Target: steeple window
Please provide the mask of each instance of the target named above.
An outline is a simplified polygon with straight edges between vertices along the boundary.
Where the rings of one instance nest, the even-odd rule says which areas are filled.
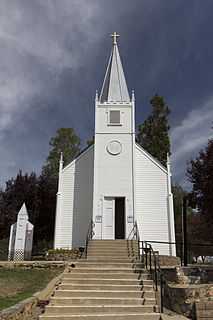
[[[109,121],[110,125],[116,125],[120,124],[120,111],[118,110],[111,110],[110,113]]]

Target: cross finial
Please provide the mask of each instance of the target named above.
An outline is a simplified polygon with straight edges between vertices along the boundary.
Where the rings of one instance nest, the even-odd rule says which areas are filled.
[[[114,34],[109,35],[114,38],[113,44],[115,44],[116,46],[117,42],[117,37],[119,37],[119,33],[118,35],[115,31]]]

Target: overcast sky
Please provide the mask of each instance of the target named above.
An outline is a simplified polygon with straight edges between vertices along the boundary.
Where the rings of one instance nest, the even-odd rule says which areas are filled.
[[[207,0],[131,0],[9,0],[0,0],[0,7],[0,186],[4,187],[6,180],[16,176],[19,168],[26,172],[35,171],[39,174],[49,151],[49,141],[59,127],[72,127],[82,140],[82,148],[86,145],[86,141],[93,136],[94,126],[94,104],[95,90],[101,88],[112,45],[112,40],[109,35],[115,31],[120,34],[119,47],[129,91],[135,89],[136,101],[136,124],[142,123],[152,109],[149,101],[155,92],[163,96],[171,110],[169,121],[171,126],[170,135],[172,147],[172,161],[173,182],[177,181],[185,188],[191,188],[185,176],[187,160],[194,158],[212,136],[211,124],[213,119],[213,0]]]

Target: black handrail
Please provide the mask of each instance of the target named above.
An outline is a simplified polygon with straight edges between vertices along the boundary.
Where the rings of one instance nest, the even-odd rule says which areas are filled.
[[[163,313],[163,306],[164,302],[163,291],[163,272],[160,266],[160,263],[158,258],[153,249],[151,244],[146,241],[140,241],[142,244],[142,254],[143,258],[145,253],[145,268],[150,271],[150,273],[151,277],[153,273],[153,275],[155,283],[155,291],[158,291],[158,275],[159,273],[160,285],[160,312]],[[152,257],[153,255],[153,259],[154,267],[152,272]],[[148,253],[149,255],[149,260],[148,257]],[[149,267],[148,265],[149,263]]]
[[[134,240],[132,239],[138,240],[138,256],[140,260],[140,236],[137,224],[137,221],[135,221],[132,229],[127,239],[127,240]],[[130,238],[132,234],[132,238],[130,239]]]
[[[92,239],[92,238],[94,234],[93,227],[94,229],[95,224],[91,219],[90,225],[89,223],[89,227],[87,233],[86,239],[85,254],[86,259],[87,257],[87,253],[89,240]]]
[[[186,265],[186,261],[184,261],[183,253],[183,248],[184,242],[174,242],[158,241],[147,240],[145,241],[149,243],[160,244],[167,244],[176,245],[177,250],[179,245],[180,255],[178,255],[180,258],[181,262],[181,266],[183,265],[183,261],[185,266]],[[187,246],[190,247],[190,246],[205,247],[213,248],[213,245],[211,244],[194,243],[189,242],[188,244],[187,242]],[[202,254],[203,253],[199,254],[202,255]]]
[[[132,229],[128,237],[127,236],[127,240],[131,240],[136,239],[136,241],[139,237],[139,231],[137,226],[137,222],[135,221]],[[132,234],[132,239],[131,237]]]

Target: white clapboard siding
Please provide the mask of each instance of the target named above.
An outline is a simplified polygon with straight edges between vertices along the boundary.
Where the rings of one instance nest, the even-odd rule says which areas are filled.
[[[61,194],[60,201],[58,235],[57,248],[73,248],[85,245],[85,240],[87,232],[92,216],[93,194],[93,177],[94,155],[94,146],[92,145],[87,149],[78,157],[63,169],[61,180]]]
[[[136,145],[135,150],[136,172],[136,217],[141,240],[160,241],[170,241],[170,233],[169,216],[168,199],[167,170],[162,166],[143,149],[140,146]],[[170,246],[161,244],[152,244],[153,248],[163,254],[171,254]]]

